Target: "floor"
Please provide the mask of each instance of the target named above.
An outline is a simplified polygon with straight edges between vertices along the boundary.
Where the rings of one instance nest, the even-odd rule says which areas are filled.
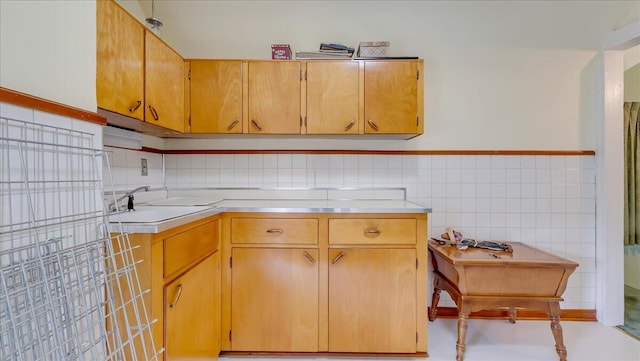
[[[520,320],[514,325],[502,320],[489,320],[471,319],[469,323],[465,361],[547,361],[558,360],[548,321],[528,321]],[[563,321],[564,341],[568,349],[568,361],[640,361],[640,342],[615,327],[608,327],[596,322]],[[455,344],[457,337],[457,319],[438,319],[429,325],[429,361],[455,361]],[[324,360],[337,361],[382,360],[399,360],[387,358],[286,358],[287,361],[297,361]],[[282,357],[269,358],[262,357],[221,357],[219,361],[250,361],[286,359]],[[401,361],[426,360],[423,358],[401,359]]]
[[[640,290],[634,288],[629,286],[625,285],[625,308],[624,325],[618,327],[627,332],[636,338],[640,340]]]

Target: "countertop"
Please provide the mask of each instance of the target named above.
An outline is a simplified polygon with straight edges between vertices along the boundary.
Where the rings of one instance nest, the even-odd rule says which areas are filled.
[[[147,202],[148,207],[142,202],[139,207],[146,211],[168,206],[178,209],[180,206],[184,206],[186,214],[182,215],[178,213],[175,217],[153,222],[141,222],[134,220],[141,217],[129,217],[135,221],[127,220],[129,214],[125,212],[118,215],[110,216],[111,231],[116,232],[139,233],[158,233],[206,217],[225,212],[259,212],[264,213],[268,212],[289,213],[431,213],[430,209],[416,203],[399,199],[332,200],[328,199],[282,199],[278,197],[271,199],[225,199],[221,197],[212,197],[212,202],[204,205],[201,197],[190,197],[195,200],[199,198],[198,207],[188,207],[188,197],[179,196]]]

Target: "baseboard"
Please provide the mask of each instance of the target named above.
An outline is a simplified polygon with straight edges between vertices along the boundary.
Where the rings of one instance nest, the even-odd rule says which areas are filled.
[[[587,309],[562,309],[560,317],[562,321],[597,321],[595,310]],[[509,319],[508,309],[498,309],[496,310],[485,310],[471,313],[470,318],[485,319]],[[523,309],[517,309],[517,319],[526,320],[548,320],[548,315],[542,312]],[[437,317],[442,318],[458,318],[458,313],[457,308],[453,307],[438,307]]]
[[[387,358],[391,357],[396,358],[428,358],[429,356],[427,352],[406,353],[372,353],[352,352],[354,353],[346,352],[261,352],[239,351],[230,351],[222,350],[219,356],[231,356],[235,357],[242,356],[276,357],[346,357]]]

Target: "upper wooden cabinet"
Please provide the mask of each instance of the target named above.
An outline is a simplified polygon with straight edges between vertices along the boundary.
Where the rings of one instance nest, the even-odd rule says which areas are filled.
[[[230,133],[274,134],[344,135],[373,134],[412,137],[423,133],[423,60],[353,61],[349,60],[293,61],[211,60],[191,60],[191,123],[190,132],[219,134]]]
[[[97,57],[96,84],[97,104],[99,108],[139,120],[177,132],[184,132],[184,61],[180,56],[113,1],[97,1]],[[107,117],[109,122],[117,125],[147,132],[153,132],[139,124],[123,119],[115,119]]]
[[[423,80],[422,61],[364,61],[364,134],[422,134],[424,128],[423,115]]]
[[[301,134],[301,128],[301,63],[297,61],[248,61],[248,118],[249,122],[248,133],[255,134]]]
[[[167,128],[182,132],[184,131],[184,60],[174,51],[152,33],[146,30],[145,42],[145,121],[154,124]]]
[[[243,128],[242,68],[242,61],[210,60],[190,60],[190,67],[191,73],[190,80],[191,114],[190,133],[243,133]]]
[[[115,3],[111,1],[97,1],[97,56],[96,85],[97,107],[142,120],[144,119],[144,27]]]
[[[306,65],[306,134],[358,134],[360,129],[359,122],[359,94],[358,81],[359,77],[358,62],[350,61],[309,61]]]

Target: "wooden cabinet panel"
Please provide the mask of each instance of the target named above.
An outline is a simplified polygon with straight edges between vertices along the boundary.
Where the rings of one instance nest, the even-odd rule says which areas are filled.
[[[145,31],[145,122],[182,132],[184,131],[184,60],[175,52],[149,31]]]
[[[329,219],[329,244],[416,244],[417,239],[416,228],[416,219],[384,219],[374,218],[368,219]]]
[[[417,345],[417,321],[426,322],[416,317],[416,249],[332,249],[329,253],[329,343],[329,352],[344,352],[415,353]]]
[[[318,244],[318,219],[282,219],[260,218],[233,218],[231,221],[231,239],[232,243],[257,243],[280,244],[284,243],[289,244]]]
[[[240,351],[307,352],[318,352],[318,249],[266,248],[234,248],[232,252],[231,309],[231,349]]]
[[[208,60],[191,60],[191,133],[243,133],[242,110],[243,101],[242,86],[242,61]]]
[[[365,134],[416,134],[420,132],[419,119],[420,113],[418,91],[419,76],[418,72],[420,63],[416,61],[366,61],[364,75],[365,120],[364,124]]]
[[[249,133],[262,134],[301,134],[301,106],[300,102],[301,96],[301,66],[299,61],[248,61],[248,107]]]
[[[307,65],[306,79],[307,83],[307,113],[306,118],[308,134],[358,134],[359,128],[358,106],[359,102],[358,79],[358,63],[349,61],[321,61],[315,62],[309,61]]]
[[[166,277],[204,256],[212,252],[218,248],[219,233],[220,227],[220,220],[215,220],[170,237],[164,240],[164,276]]]
[[[165,312],[166,316],[165,344],[166,350],[165,361],[217,359],[219,343],[219,300],[214,283],[219,283],[219,279],[213,278],[219,268],[219,256],[212,255],[205,259],[191,270],[169,284],[165,288]]]
[[[97,1],[97,38],[96,93],[98,107],[138,119],[143,121],[144,111],[144,27],[115,3],[111,1]]]

